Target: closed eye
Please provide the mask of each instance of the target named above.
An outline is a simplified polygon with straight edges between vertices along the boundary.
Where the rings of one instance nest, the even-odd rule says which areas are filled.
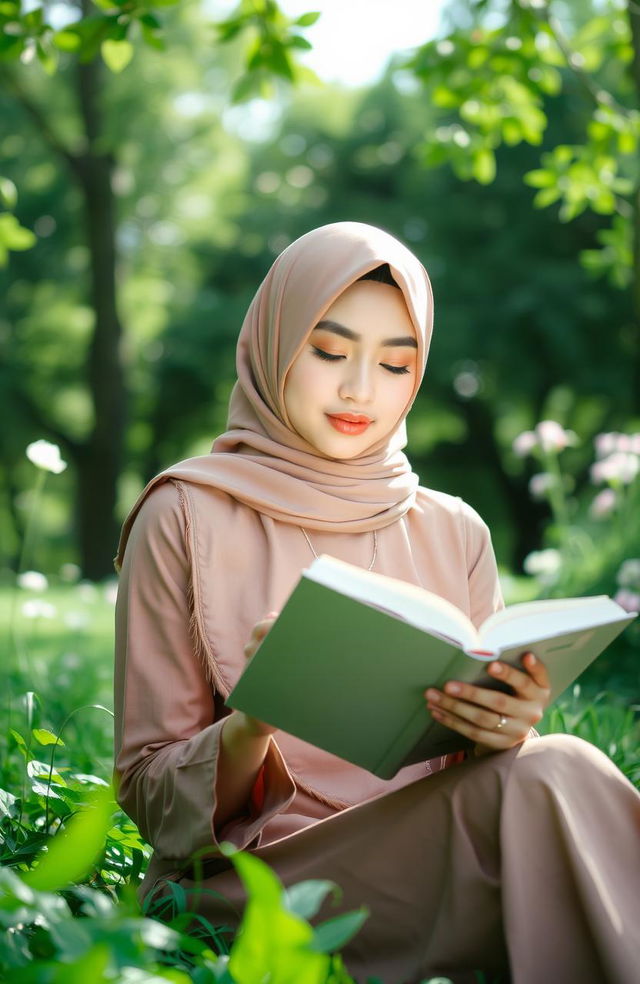
[[[394,366],[387,364],[381,364],[383,368],[394,374],[406,374],[410,372],[409,366]]]
[[[338,355],[329,353],[319,348],[312,346],[312,350],[315,355],[320,358],[327,361],[336,361],[347,357],[343,355]]]

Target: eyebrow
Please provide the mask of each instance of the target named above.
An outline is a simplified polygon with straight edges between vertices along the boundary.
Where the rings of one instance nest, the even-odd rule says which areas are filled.
[[[362,336],[351,329],[339,323],[329,320],[322,320],[315,326],[313,330],[325,330],[352,341],[358,341],[362,340]],[[402,336],[384,340],[381,344],[385,347],[407,346],[417,349],[418,347],[416,339],[410,336]]]

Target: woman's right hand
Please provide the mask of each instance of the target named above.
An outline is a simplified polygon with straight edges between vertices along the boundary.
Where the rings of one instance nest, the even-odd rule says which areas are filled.
[[[244,655],[247,663],[252,659],[263,640],[273,625],[277,617],[278,612],[271,612],[253,626],[250,638],[244,649]],[[279,729],[261,721],[242,712],[236,712],[244,718],[248,731],[257,736],[262,735],[270,735]]]

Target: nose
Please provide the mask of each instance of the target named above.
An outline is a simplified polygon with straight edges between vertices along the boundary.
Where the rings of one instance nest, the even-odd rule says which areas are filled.
[[[339,395],[341,399],[348,400],[360,406],[370,403],[373,398],[373,374],[365,359],[360,359],[345,364],[345,374],[339,388]]]

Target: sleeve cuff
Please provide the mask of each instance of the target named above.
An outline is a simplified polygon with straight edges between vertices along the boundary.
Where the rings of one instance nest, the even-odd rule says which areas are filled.
[[[218,831],[214,833],[214,842],[228,841],[239,849],[247,849],[259,846],[263,829],[270,819],[287,808],[295,797],[296,787],[275,741],[272,737],[265,760],[252,789],[249,812],[245,815],[237,817],[229,821]]]

